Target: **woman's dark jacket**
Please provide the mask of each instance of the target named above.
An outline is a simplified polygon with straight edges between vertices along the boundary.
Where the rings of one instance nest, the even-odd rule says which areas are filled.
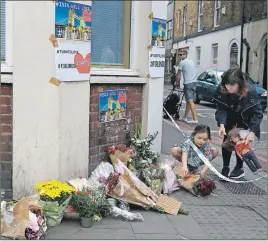
[[[248,82],[248,91],[246,96],[238,97],[236,101],[232,101],[230,93],[223,93],[220,84],[216,92],[213,100],[216,104],[217,108],[215,116],[218,126],[220,126],[220,124],[224,124],[226,129],[229,130],[234,126],[241,128],[248,129],[253,132],[254,132],[257,137],[260,138],[260,125],[263,118],[262,107],[260,103],[259,97],[256,92],[255,86]]]

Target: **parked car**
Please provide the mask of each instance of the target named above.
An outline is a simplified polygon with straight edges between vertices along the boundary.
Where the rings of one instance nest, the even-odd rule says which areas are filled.
[[[224,72],[225,71],[221,71],[207,70],[199,75],[197,79],[198,80],[197,84],[196,103],[199,103],[201,100],[206,101],[212,103],[214,102],[212,98],[213,98],[215,92],[218,86],[221,82],[221,77]],[[252,83],[256,88],[256,92],[260,97],[260,99],[263,111],[267,108],[267,92],[265,89],[261,87],[258,81],[254,81],[248,74],[244,73],[244,75],[245,79]]]

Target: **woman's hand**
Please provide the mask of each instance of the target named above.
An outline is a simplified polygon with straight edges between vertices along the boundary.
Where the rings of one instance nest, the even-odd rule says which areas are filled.
[[[249,132],[249,133],[246,138],[245,144],[248,144],[249,142],[253,142],[255,138],[255,133],[253,132]]]
[[[181,173],[184,177],[187,173],[188,174],[189,171],[187,165],[183,165],[182,167],[182,171],[181,169],[182,173]]]
[[[224,138],[224,137],[226,134],[225,128],[223,124],[222,125],[221,123],[220,128],[218,132],[219,137]]]

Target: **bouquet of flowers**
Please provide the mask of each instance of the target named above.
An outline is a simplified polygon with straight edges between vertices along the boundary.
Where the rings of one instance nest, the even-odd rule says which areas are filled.
[[[111,146],[106,148],[106,151],[109,155],[114,154],[115,154],[116,151],[119,151],[123,153],[127,153],[130,154],[131,157],[135,157],[136,154],[134,149],[130,148],[126,148],[128,147],[124,144],[117,144],[119,145]]]
[[[41,206],[44,211],[45,217],[46,217],[48,226],[56,226],[60,224],[65,210],[70,202],[72,193],[76,190],[71,186],[66,183],[57,180],[54,180],[46,182],[41,182],[34,187],[39,194],[40,196],[40,204]]]
[[[134,167],[137,169],[139,169],[143,167],[144,165],[155,164],[157,163],[159,156],[155,153],[151,151],[152,142],[153,142],[156,137],[158,133],[156,133],[152,135],[150,134],[144,139],[139,139],[135,134],[129,141],[129,143],[131,147],[135,149],[136,153],[135,157],[134,158]]]
[[[210,179],[203,179],[202,181],[198,182],[193,186],[193,189],[194,193],[198,196],[202,196],[200,197],[210,195],[215,188],[216,190],[216,186],[215,182]]]
[[[118,144],[120,145],[112,146],[107,148],[106,151],[109,155],[111,161],[114,166],[115,163],[113,162],[114,158],[112,157],[117,157],[114,159],[120,159],[123,163],[129,167],[134,171],[135,171],[135,169],[132,164],[132,159],[135,158],[136,154],[136,151],[132,148],[127,148],[125,144]]]

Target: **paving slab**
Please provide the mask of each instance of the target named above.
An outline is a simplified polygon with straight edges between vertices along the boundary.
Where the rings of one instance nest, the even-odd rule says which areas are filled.
[[[167,234],[157,233],[153,234],[151,233],[149,234],[135,234],[136,238],[139,240],[180,240],[183,238],[179,235],[173,234]]]
[[[132,229],[135,234],[152,234],[156,233],[169,234],[177,234],[176,230],[173,227],[169,221],[166,215],[160,213],[148,211],[144,211],[140,213],[143,215],[144,221],[142,222],[132,222],[131,225]]]
[[[253,225],[247,224],[249,225],[242,225],[237,223],[233,223],[232,225],[228,224],[201,224],[201,227],[207,232],[211,239],[220,240],[227,240],[225,239],[232,240],[267,240],[267,226],[260,227],[260,226]]]
[[[199,224],[223,224],[232,226],[232,225],[237,223],[242,224],[249,225],[261,226],[259,227],[266,226],[267,228],[267,221],[260,215],[250,208],[245,207],[227,206],[188,206],[189,210],[191,214]]]
[[[209,237],[202,227],[199,225],[195,218],[191,215],[182,215],[174,216],[168,215],[167,217],[172,225],[176,230],[180,236],[184,239],[208,239]]]
[[[131,240],[136,239],[136,238],[132,230],[130,229],[103,229],[99,228],[97,229],[93,227],[91,228],[81,228],[79,231],[79,235],[78,233],[76,239],[84,239],[89,240],[93,239],[104,240]]]

